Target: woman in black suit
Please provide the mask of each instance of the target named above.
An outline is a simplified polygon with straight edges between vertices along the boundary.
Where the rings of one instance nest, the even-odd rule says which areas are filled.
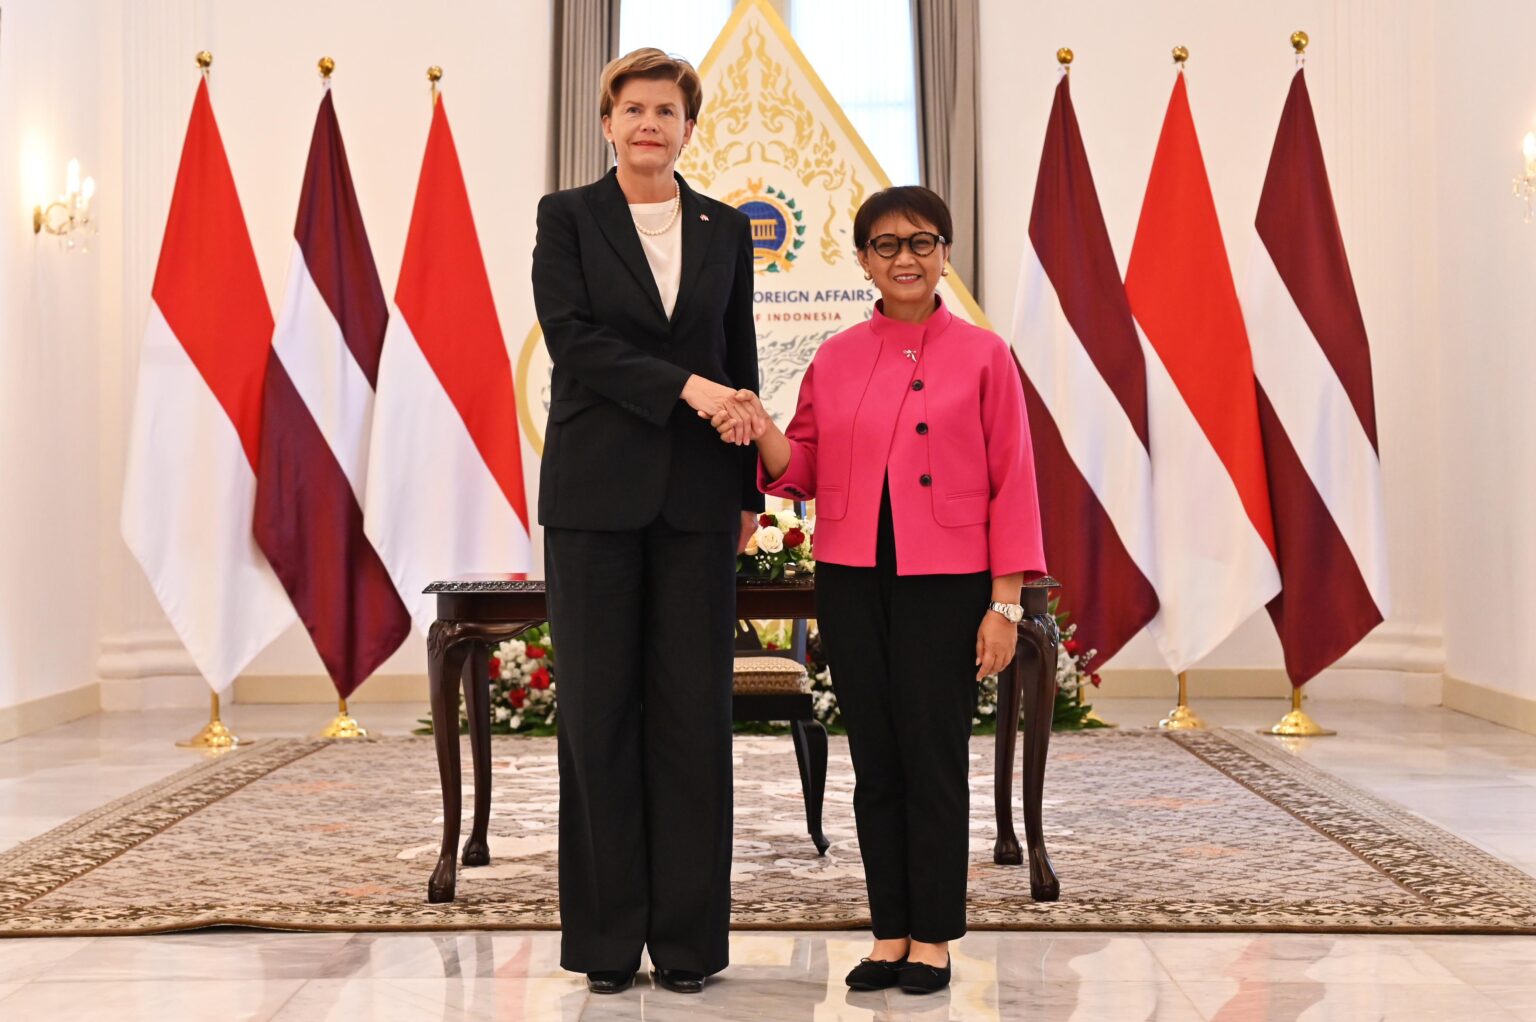
[[[537,313],[553,363],[552,395],[539,498],[552,633],[560,653],[560,892],[563,968],[586,973],[593,992],[616,993],[630,986],[646,946],[660,984],[678,992],[694,992],[727,964],[732,827],[731,687],[735,602],[735,559],[762,507],[750,438],[756,410],[731,395],[758,387],[750,233],[746,216],[689,188],[673,168],[700,110],[701,86],[693,67],[654,49],[641,49],[610,62],[603,75],[601,115],[618,167],[593,184],[547,195],[540,201],[532,277]],[[736,419],[725,446],[706,418],[723,408]]]

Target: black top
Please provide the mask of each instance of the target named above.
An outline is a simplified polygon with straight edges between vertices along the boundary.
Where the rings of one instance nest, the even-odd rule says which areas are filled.
[[[532,278],[537,313],[553,363],[552,396],[540,482],[538,520],[546,527],[603,530],[638,529],[660,518],[683,531],[737,530],[740,510],[760,511],[765,504],[756,484],[756,448],[729,445],[679,397],[690,373],[736,388],[759,389],[753,303],[753,255],[747,216],[690,188],[680,177],[682,248],[681,280],[673,315],[669,321],[615,171],[592,184],[547,195],[540,199]]]

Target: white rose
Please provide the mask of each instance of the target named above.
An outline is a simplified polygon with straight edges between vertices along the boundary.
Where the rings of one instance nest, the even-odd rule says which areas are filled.
[[[750,537],[744,550],[744,553],[749,556],[755,556],[758,552],[758,543],[757,534],[755,531],[751,537]]]
[[[779,528],[783,531],[801,527],[801,520],[791,511],[776,512],[776,516]]]
[[[782,552],[784,544],[784,533],[776,526],[767,526],[758,530],[756,535],[757,545],[763,551],[770,554]]]

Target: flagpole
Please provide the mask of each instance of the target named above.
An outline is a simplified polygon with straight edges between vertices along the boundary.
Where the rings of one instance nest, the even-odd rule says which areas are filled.
[[[242,739],[229,730],[220,718],[220,699],[217,692],[211,692],[210,720],[194,737],[176,742],[177,747],[213,750],[225,750],[240,746],[252,745],[254,740]]]
[[[1187,688],[1187,672],[1179,672],[1178,677],[1178,704],[1167,716],[1159,722],[1159,728],[1166,730],[1206,730],[1208,725],[1189,707]]]
[[[210,716],[208,721],[198,733],[189,738],[176,742],[177,747],[211,750],[224,750],[251,744],[251,740],[243,739],[233,733],[221,720],[220,698],[217,692],[210,692]],[[202,50],[195,55],[195,62],[205,82],[210,78],[210,70],[213,58],[210,51]]]

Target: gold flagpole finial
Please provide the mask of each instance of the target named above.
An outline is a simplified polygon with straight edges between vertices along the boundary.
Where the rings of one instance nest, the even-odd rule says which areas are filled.
[[[1188,59],[1189,53],[1187,47],[1180,45],[1174,47],[1172,51],[1172,56],[1173,60],[1182,70],[1184,65]]]
[[[1074,59],[1074,52],[1069,48],[1064,47],[1056,50],[1056,58],[1061,66],[1066,70],[1070,70],[1070,66]]]
[[[318,69],[321,77],[328,82],[336,66],[334,59],[328,56],[323,56],[318,62]]]
[[[203,49],[196,54],[196,63],[202,74],[206,77],[209,73],[213,58],[211,52]]]
[[[1299,56],[1303,56],[1310,40],[1308,34],[1304,31],[1299,30],[1292,33],[1290,37],[1290,42],[1295,52]]]
[[[439,82],[443,75],[443,71],[441,67],[437,65],[432,65],[427,70],[427,77],[430,83],[431,94],[434,106],[439,92]]]

